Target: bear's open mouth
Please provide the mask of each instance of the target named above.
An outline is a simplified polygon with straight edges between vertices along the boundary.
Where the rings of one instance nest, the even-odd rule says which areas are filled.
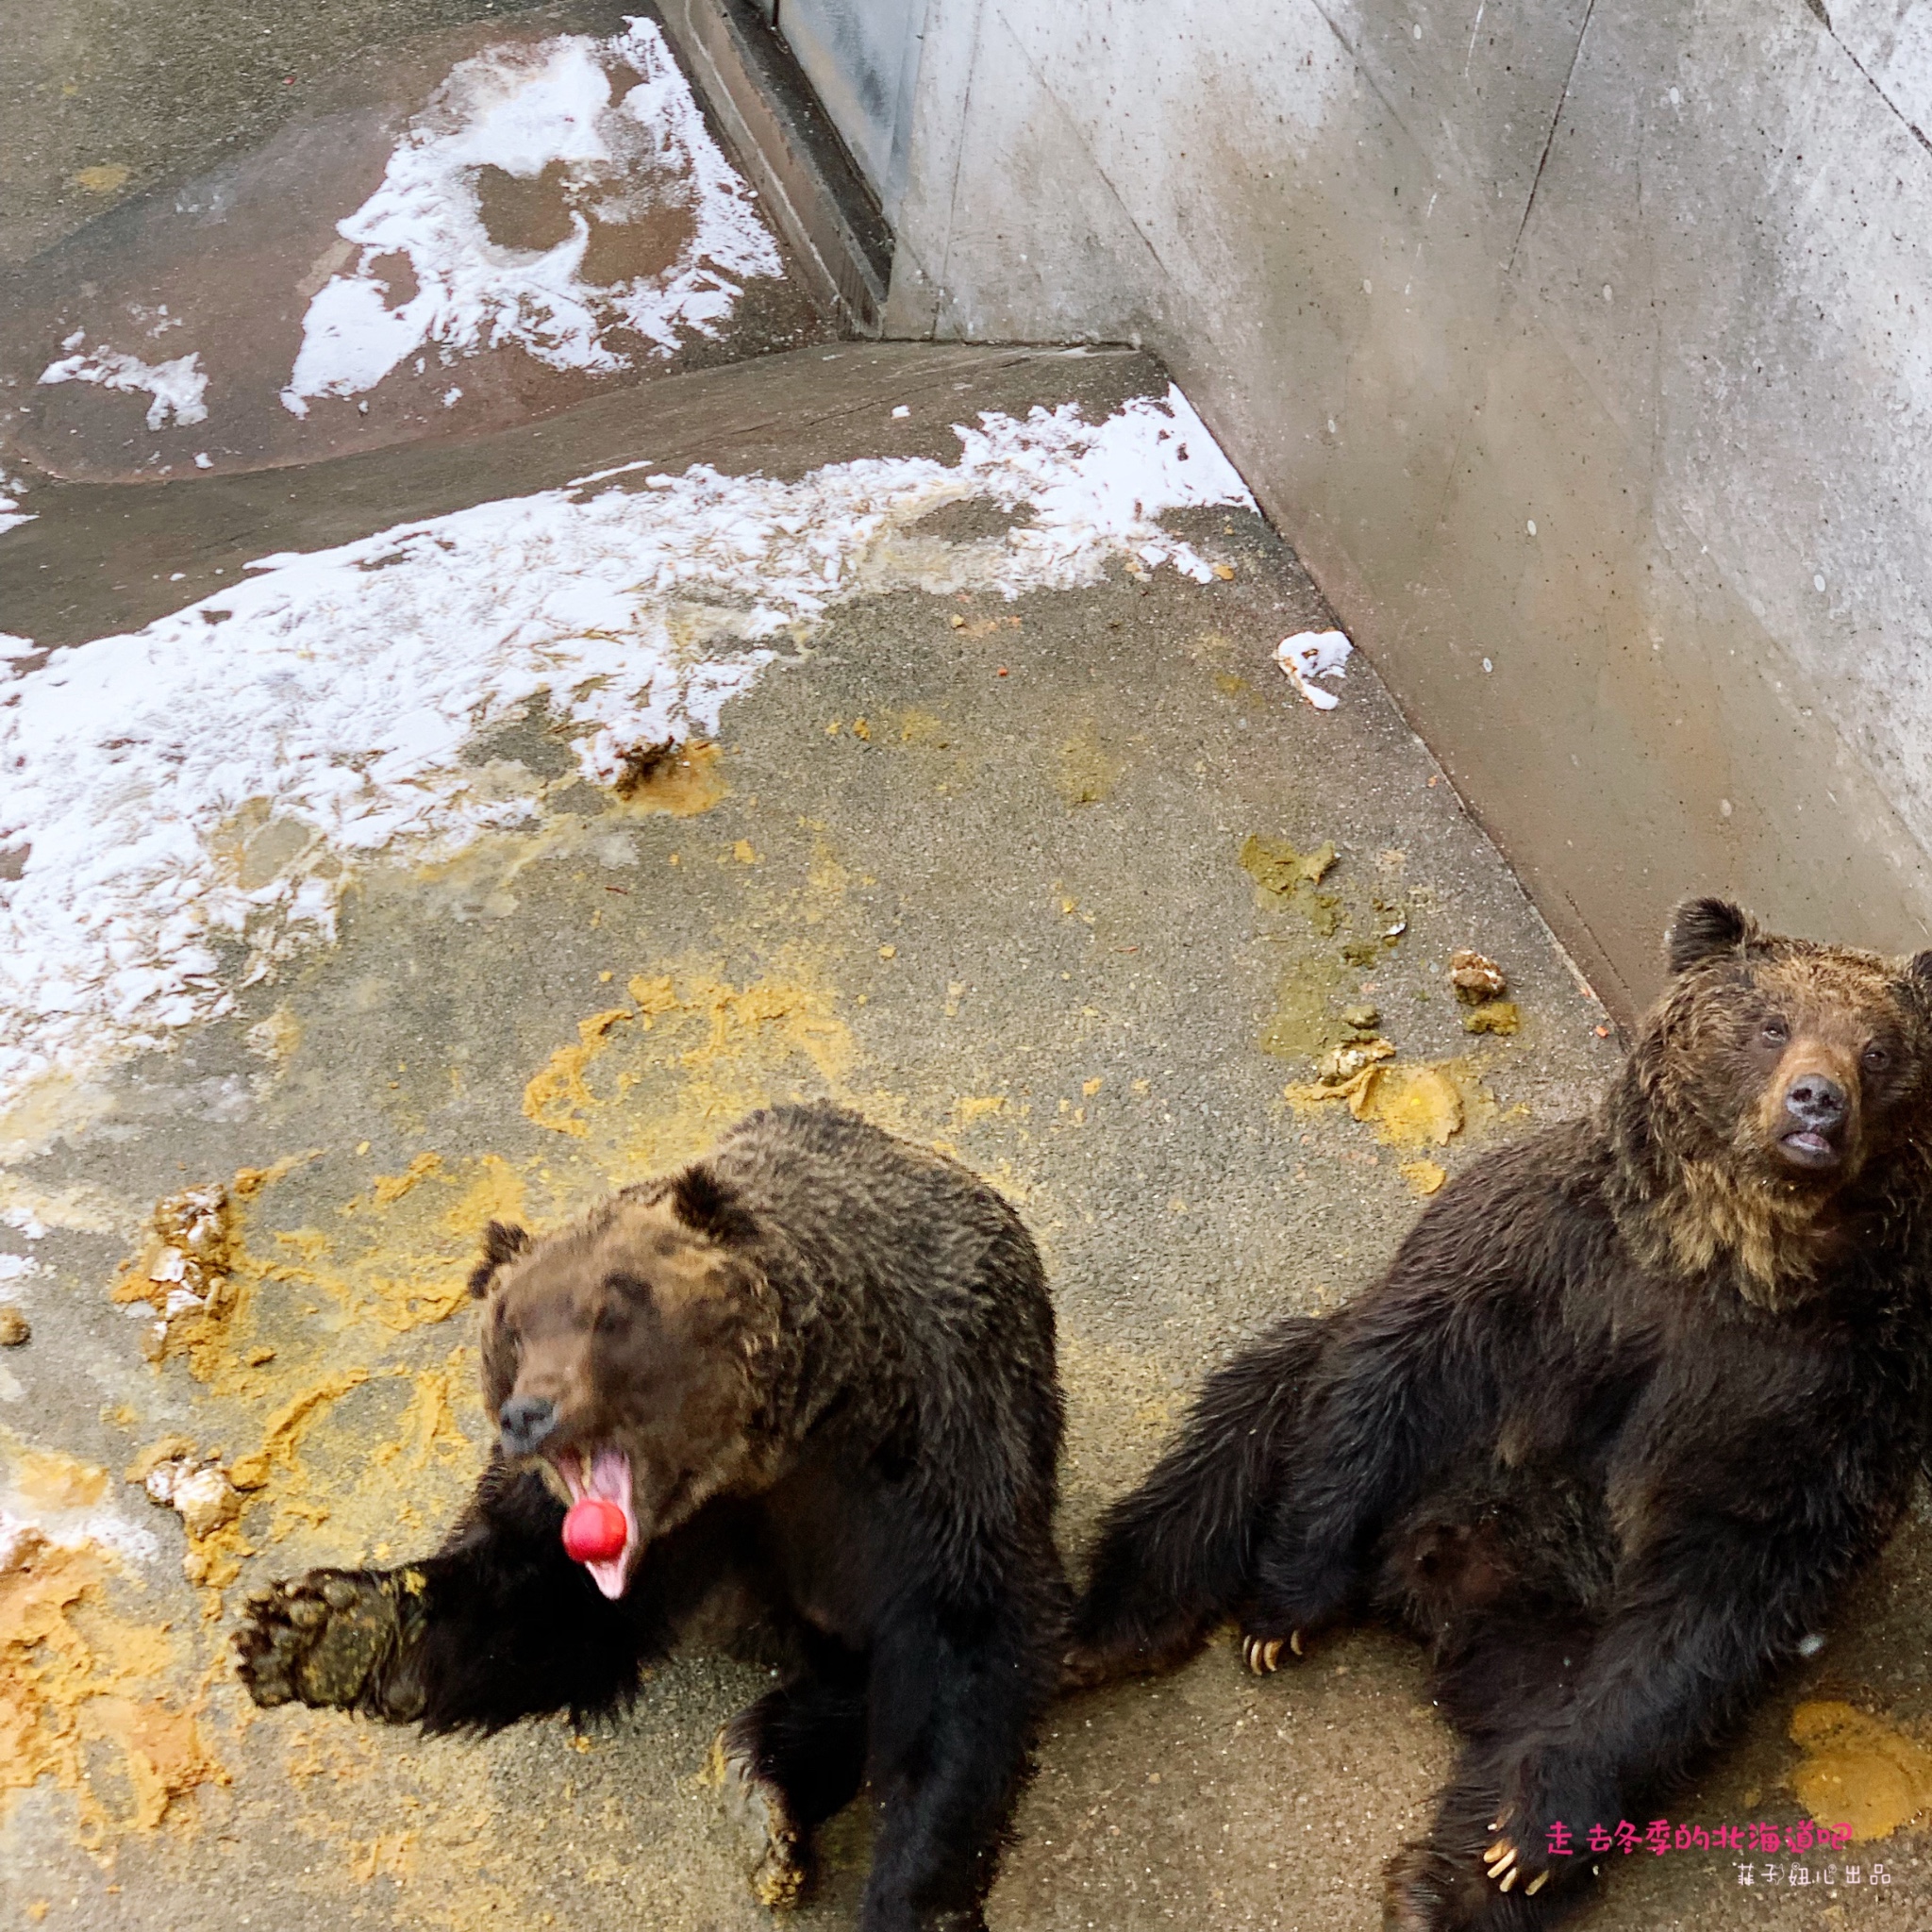
[[[615,1504],[622,1511],[626,1530],[624,1548],[614,1558],[587,1560],[584,1565],[602,1592],[612,1601],[623,1596],[641,1543],[634,1507],[631,1459],[621,1450],[606,1447],[593,1451],[562,1451],[551,1459],[574,1503],[594,1496]]]
[[[1839,1150],[1829,1136],[1811,1129],[1801,1129],[1783,1136],[1779,1141],[1780,1150],[1793,1164],[1807,1168],[1818,1169],[1838,1165],[1840,1158]]]

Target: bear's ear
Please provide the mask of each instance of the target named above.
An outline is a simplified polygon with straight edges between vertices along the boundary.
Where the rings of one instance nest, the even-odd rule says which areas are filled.
[[[1702,897],[1683,901],[1673,913],[1666,934],[1667,964],[1672,974],[1679,974],[1701,961],[1721,954],[1741,952],[1761,936],[1756,922],[1734,903],[1716,897]]]
[[[480,1298],[486,1295],[498,1270],[509,1260],[528,1251],[532,1245],[532,1238],[526,1229],[515,1224],[492,1220],[486,1228],[483,1257],[469,1276],[469,1290],[472,1296]]]
[[[689,1228],[724,1245],[755,1238],[758,1226],[750,1213],[742,1207],[736,1192],[700,1164],[682,1171],[672,1183],[670,1197],[674,1212]]]
[[[1923,996],[1932,997],[1932,951],[1920,951],[1907,961],[1907,975]]]

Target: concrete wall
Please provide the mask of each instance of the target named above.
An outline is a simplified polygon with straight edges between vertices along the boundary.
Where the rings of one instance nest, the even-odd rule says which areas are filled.
[[[1682,891],[1728,889],[1785,926],[1902,950],[1932,943],[1932,629],[1927,610],[1932,508],[1932,0],[929,0],[909,175],[889,211],[898,234],[890,330],[971,339],[1138,338],[1164,356],[1606,999],[1626,1012],[1653,990],[1664,910]]]

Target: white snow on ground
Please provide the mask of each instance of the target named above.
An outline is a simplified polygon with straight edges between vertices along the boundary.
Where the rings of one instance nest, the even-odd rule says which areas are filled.
[[[20,524],[33,520],[36,513],[24,509],[20,499],[24,486],[0,472],[0,535]]]
[[[1304,631],[1283,640],[1273,654],[1276,661],[1296,685],[1305,701],[1320,710],[1334,709],[1340,701],[1338,695],[1314,684],[1311,680],[1320,676],[1345,676],[1345,665],[1354,649],[1343,632],[1334,629],[1319,632]]]
[[[54,1509],[31,1502],[7,1490],[0,1490],[0,1576],[30,1565],[38,1550],[44,1545],[73,1550],[95,1543],[136,1564],[151,1562],[159,1556],[159,1543],[150,1530],[133,1524],[108,1506],[83,1509]]]
[[[691,331],[713,336],[736,305],[743,277],[779,275],[783,262],[745,185],[723,157],[655,23],[630,18],[622,33],[601,40],[580,34],[491,51],[459,63],[394,149],[380,188],[337,229],[362,251],[352,274],[336,275],[312,298],[284,404],[300,416],[312,397],[366,391],[428,344],[450,355],[510,341],[555,368],[611,372],[630,364],[621,332],[636,334],[668,356]],[[546,177],[568,202],[569,234],[543,251],[506,248],[491,241],[478,199],[478,171],[490,165],[523,182]],[[653,220],[678,239],[671,260],[658,271],[599,288],[584,278],[593,229]],[[415,291],[395,303],[385,259],[406,258]],[[619,94],[612,75],[634,83]]]
[[[1020,592],[1096,582],[1109,559],[1169,564],[1204,582],[1209,567],[1155,521],[1169,508],[1253,504],[1239,477],[1177,389],[1090,425],[1074,406],[959,427],[960,461],[858,458],[787,482],[692,469],[588,492],[572,488],[483,505],[322,552],[265,558],[250,578],[136,632],[58,651],[37,671],[9,671],[26,641],[0,639],[0,1111],[46,1075],[80,1076],[232,1006],[208,941],[221,933],[245,941],[253,978],[298,944],[330,938],[347,870],[375,855],[446,858],[487,830],[528,822],[539,808],[462,761],[465,744],[540,693],[575,727],[581,774],[609,780],[625,747],[715,729],[724,702],[751,686],[779,641],[802,641],[829,608],[855,595],[913,586]],[[950,546],[908,527],[941,504],[975,495],[1034,515],[999,540]]]
[[[184,425],[207,420],[206,394],[208,377],[200,370],[197,353],[152,366],[130,355],[108,348],[83,349],[84,329],[68,337],[60,345],[71,353],[48,365],[39,377],[39,383],[52,385],[78,381],[119,391],[147,392],[152,399],[145,420],[149,430],[159,430],[172,419]]]

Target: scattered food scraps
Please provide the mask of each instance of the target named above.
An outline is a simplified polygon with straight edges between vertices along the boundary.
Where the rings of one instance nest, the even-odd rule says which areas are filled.
[[[1376,1063],[1396,1058],[1396,1049],[1388,1040],[1378,1037],[1350,1042],[1334,1048],[1321,1058],[1317,1069],[1318,1079],[1323,1085],[1340,1087],[1352,1081],[1365,1069]]]
[[[1273,1057],[1294,1060],[1316,1056],[1338,1041],[1338,1028],[1331,1015],[1330,1002],[1338,989],[1340,967],[1333,956],[1313,956],[1295,960],[1283,974],[1277,988],[1274,1007],[1258,1040],[1261,1051]]]
[[[1071,807],[1102,802],[1111,794],[1124,769],[1124,762],[1101,737],[1095,724],[1090,720],[1059,748],[1056,788],[1064,803]]]
[[[26,1318],[15,1307],[0,1307],[0,1347],[19,1347],[31,1340],[31,1327]]]
[[[389,1175],[377,1175],[373,1179],[371,1191],[373,1203],[378,1208],[391,1206],[408,1195],[425,1179],[441,1171],[443,1164],[441,1157],[433,1151],[427,1151],[412,1158],[400,1174]]]
[[[126,1471],[126,1479],[141,1486],[153,1504],[177,1511],[191,1539],[201,1541],[240,1513],[242,1500],[216,1458],[200,1457],[187,1437],[170,1436],[147,1449]]]
[[[1381,1140],[1394,1145],[1443,1145],[1463,1127],[1465,1117],[1462,1094],[1451,1076],[1431,1066],[1370,1068],[1372,1089],[1357,1118],[1374,1118]]]
[[[1284,639],[1274,653],[1274,659],[1294,682],[1305,700],[1317,709],[1330,710],[1338,706],[1340,696],[1310,682],[1315,677],[1345,676],[1345,665],[1352,653],[1352,646],[1343,633],[1333,629],[1320,632],[1304,631]]]
[[[1447,1180],[1446,1171],[1437,1162],[1424,1158],[1402,1163],[1397,1171],[1416,1195],[1426,1198],[1439,1192]]]
[[[166,1355],[177,1326],[190,1317],[217,1318],[226,1309],[230,1204],[227,1189],[212,1182],[161,1199],[151,1218],[149,1241],[142,1255],[127,1267],[113,1294],[116,1303],[148,1302],[157,1316],[143,1339],[143,1354],[157,1361]]]
[[[1495,1102],[1466,1064],[1455,1061],[1409,1066],[1379,1058],[1341,1081],[1290,1085],[1283,1092],[1298,1112],[1307,1112],[1326,1102],[1344,1101],[1356,1120],[1374,1123],[1381,1142],[1397,1146],[1442,1145],[1463,1129],[1472,1105],[1491,1112]]]
[[[1505,999],[1490,999],[1472,1008],[1465,1016],[1463,1022],[1464,1031],[1471,1034],[1513,1035],[1520,1030],[1521,1017],[1516,1002]]]
[[[1459,999],[1472,1006],[1498,998],[1507,991],[1506,977],[1501,968],[1492,960],[1476,951],[1462,948],[1452,955],[1446,977]]]
[[[588,1064],[605,1051],[612,1028],[634,1018],[630,1009],[620,1006],[579,1021],[577,1044],[559,1048],[526,1084],[522,1105],[525,1115],[537,1124],[577,1138],[587,1137],[590,1129],[584,1115],[595,1103],[582,1076]]]
[[[82,1846],[98,1851],[115,1830],[157,1828],[176,1798],[208,1782],[226,1783],[229,1775],[208,1750],[198,1728],[199,1702],[181,1709],[156,1694],[155,1686],[174,1663],[174,1648],[163,1632],[116,1617],[106,1606],[109,1570],[99,1546],[62,1547],[26,1524],[0,1549],[0,1792],[25,1791],[45,1775],[74,1795],[78,1805]],[[129,1809],[111,1814],[101,1794],[116,1782],[99,1777],[95,1754],[104,1747],[117,1752],[125,1779]]]
[[[718,767],[723,754],[717,743],[698,737],[680,744],[675,738],[629,747],[617,753],[620,770],[612,787],[620,799],[636,811],[688,817],[708,810],[724,797],[726,789]]]
[[[1267,839],[1251,834],[1241,847],[1240,863],[1263,889],[1283,897],[1291,897],[1302,885],[1318,885],[1338,860],[1337,849],[1330,841],[1304,855],[1287,841]]]
[[[1807,1754],[1790,1775],[1791,1790],[1814,1820],[1848,1823],[1857,1840],[1886,1838],[1932,1806],[1932,1753],[1881,1720],[1840,1701],[1800,1703],[1790,1721],[1789,1735]]]

